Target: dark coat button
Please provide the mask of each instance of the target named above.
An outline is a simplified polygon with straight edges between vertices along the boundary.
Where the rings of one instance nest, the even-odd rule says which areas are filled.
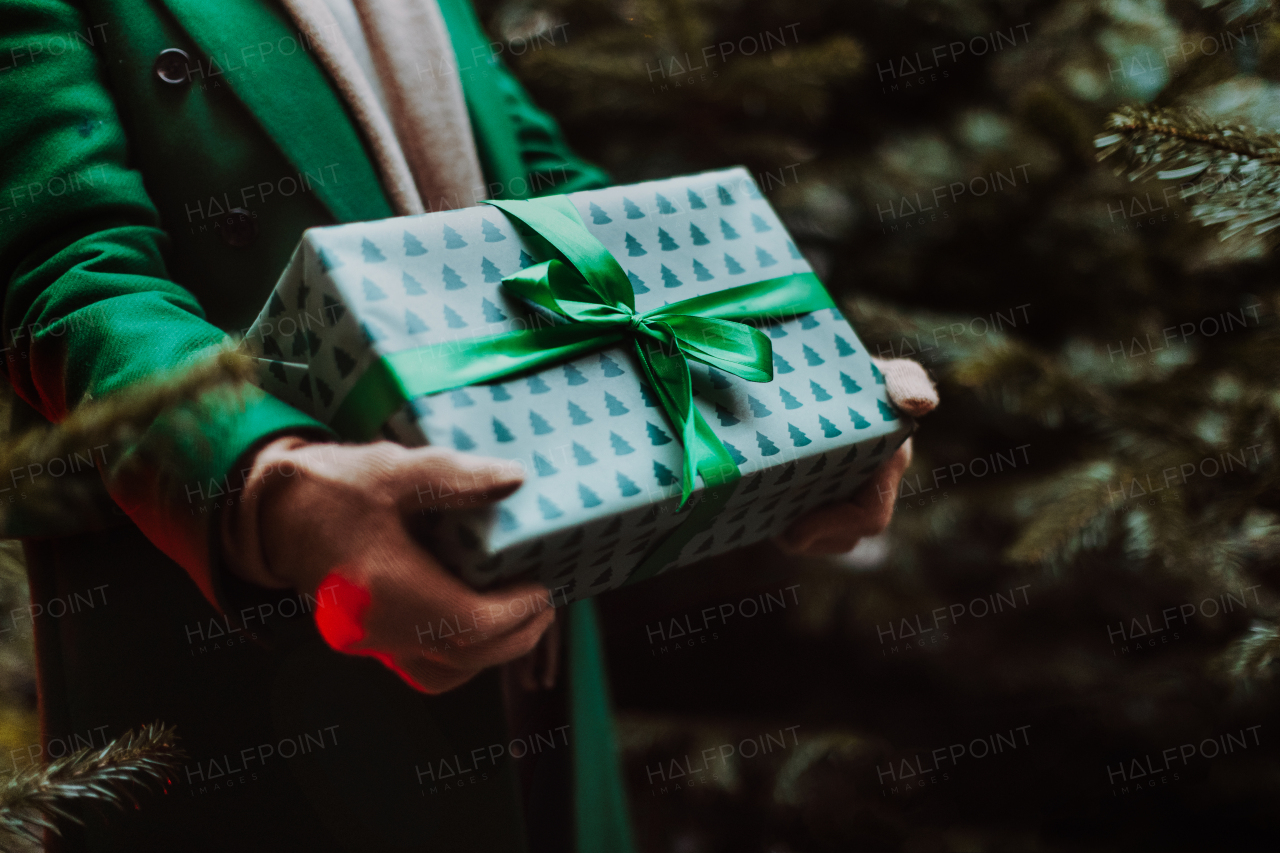
[[[154,65],[154,69],[157,76],[163,82],[174,85],[179,85],[188,83],[190,79],[189,71],[190,57],[186,51],[171,47],[160,52]]]
[[[236,248],[247,247],[255,241],[257,234],[257,226],[253,215],[247,210],[243,208],[232,208],[220,221],[220,230],[223,241],[229,246]]]

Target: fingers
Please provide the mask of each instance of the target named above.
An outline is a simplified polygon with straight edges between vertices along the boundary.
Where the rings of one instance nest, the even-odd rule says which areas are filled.
[[[509,634],[498,642],[481,642],[464,647],[469,654],[432,655],[425,650],[416,657],[405,655],[396,658],[391,668],[412,685],[428,693],[438,693],[453,689],[469,680],[488,667],[499,665],[521,658],[532,658],[536,655],[540,640],[547,628],[555,623],[553,611],[544,611],[518,630]],[[529,666],[537,666],[531,660]]]
[[[438,510],[478,507],[505,498],[523,483],[523,469],[519,462],[462,453],[445,448],[425,447],[406,450],[392,474],[392,486],[402,507],[415,509]]]
[[[912,417],[920,417],[930,412],[939,405],[939,399],[936,387],[923,367],[918,363],[909,359],[898,359],[882,360],[874,358],[872,360],[884,375],[887,394],[896,407]]]
[[[910,463],[912,452],[909,438],[849,500],[820,507],[799,518],[776,540],[783,549],[795,554],[818,556],[844,553],[854,548],[862,537],[879,534],[886,529],[892,517],[894,504],[902,477]]]

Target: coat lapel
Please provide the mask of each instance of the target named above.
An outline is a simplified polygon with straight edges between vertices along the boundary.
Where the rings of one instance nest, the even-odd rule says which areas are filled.
[[[277,4],[254,0],[163,0],[175,18],[209,59],[209,74],[224,74],[227,83],[293,165],[302,171],[322,163],[341,163],[346,180],[315,185],[312,190],[339,222],[360,221],[395,215],[375,168],[339,96],[311,53],[308,41]],[[286,56],[276,46],[287,48],[292,42],[298,48]]]

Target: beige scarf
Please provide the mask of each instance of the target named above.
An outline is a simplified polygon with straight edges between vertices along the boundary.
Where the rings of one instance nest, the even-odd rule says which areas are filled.
[[[398,215],[470,206],[486,197],[484,180],[458,74],[432,74],[444,58],[452,62],[453,48],[436,0],[353,0],[389,108],[385,111],[324,0],[282,0],[295,22],[314,44],[316,53],[335,83],[367,140],[382,182]]]

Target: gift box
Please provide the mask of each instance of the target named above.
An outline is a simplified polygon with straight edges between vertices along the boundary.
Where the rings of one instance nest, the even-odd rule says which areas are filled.
[[[261,387],[334,427],[347,440],[389,437],[411,446],[430,444],[511,460],[525,469],[525,485],[498,504],[432,514],[431,549],[476,588],[535,577],[551,587],[556,603],[589,596],[773,536],[810,508],[849,496],[907,437],[915,425],[891,406],[882,376],[749,175],[739,168],[573,194],[308,230],[245,343],[261,365]]]

